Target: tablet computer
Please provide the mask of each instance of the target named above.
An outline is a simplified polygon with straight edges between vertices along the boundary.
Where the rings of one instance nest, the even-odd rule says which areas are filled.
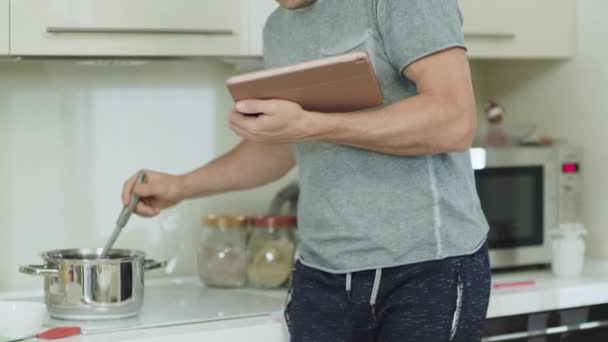
[[[250,99],[281,99],[299,103],[305,110],[324,112],[346,112],[357,111],[378,106],[383,103],[383,95],[368,55],[364,52],[354,52],[346,54],[324,58],[293,65],[254,72],[235,76],[228,79],[226,83],[229,91],[235,101]]]

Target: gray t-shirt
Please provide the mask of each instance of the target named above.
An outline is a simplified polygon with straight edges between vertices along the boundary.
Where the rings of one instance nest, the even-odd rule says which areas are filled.
[[[409,157],[391,155],[324,142],[304,142],[295,145],[301,191],[298,212],[298,224],[301,238],[300,257],[304,264],[327,272],[342,273],[396,266],[472,253],[478,249],[486,239],[488,225],[482,212],[475,185],[469,153],[454,153]],[[416,85],[401,74],[402,70],[417,59],[451,47],[463,47],[462,22],[457,0],[318,0],[309,6],[298,10],[277,9],[268,20],[264,32],[264,54],[266,67],[276,67],[353,51],[366,51],[371,59],[385,97],[385,105],[416,95]]]

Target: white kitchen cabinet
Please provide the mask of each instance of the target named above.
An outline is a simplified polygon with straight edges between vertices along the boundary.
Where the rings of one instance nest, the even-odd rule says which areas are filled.
[[[7,55],[9,51],[9,0],[0,0],[0,55]]]
[[[574,55],[575,43],[576,0],[459,0],[464,19],[463,28],[470,58],[498,59],[551,58],[566,58]]]
[[[266,21],[269,16],[278,6],[277,2],[274,0],[249,0],[244,8],[247,8],[247,12],[243,17],[247,19],[248,45],[248,55],[255,56],[263,56],[263,29]]]
[[[10,55],[18,56],[261,56],[263,48],[262,33],[265,21],[278,4],[273,0],[0,0],[0,54],[6,54],[10,31]],[[575,47],[575,20],[576,0],[459,0],[464,17],[464,30],[470,58],[477,59],[562,58],[573,56]],[[10,30],[8,30],[9,1],[10,1]]]
[[[243,53],[243,40],[249,39],[242,30],[242,0],[224,0],[218,1],[202,0],[11,0],[11,54],[18,56],[36,55],[59,56],[187,56],[236,55]]]

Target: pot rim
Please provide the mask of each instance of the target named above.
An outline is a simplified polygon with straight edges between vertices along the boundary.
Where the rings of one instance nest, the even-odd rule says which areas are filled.
[[[127,262],[132,262],[136,260],[140,260],[143,262],[146,257],[146,253],[142,251],[134,249],[112,249],[109,254],[116,253],[125,256],[115,257],[117,258],[101,259],[71,258],[61,257],[62,254],[100,255],[103,249],[104,248],[70,248],[68,249],[60,249],[45,251],[40,254],[40,255],[46,262],[57,263],[65,262],[73,264],[113,264]]]

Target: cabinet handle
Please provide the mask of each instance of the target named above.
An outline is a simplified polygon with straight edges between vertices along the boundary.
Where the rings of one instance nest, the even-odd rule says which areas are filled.
[[[464,33],[465,37],[476,38],[484,38],[488,39],[492,38],[501,39],[513,39],[516,37],[516,33],[503,31],[485,32],[465,31]]]
[[[553,327],[542,330],[537,330],[526,332],[519,332],[506,334],[502,335],[490,336],[482,338],[482,342],[495,342],[512,341],[536,337],[548,336],[562,334],[568,332],[573,332],[587,330],[591,330],[599,328],[608,327],[608,321],[596,321],[594,322],[588,322],[576,325],[568,326],[563,326]]]
[[[115,34],[166,34],[189,35],[202,35],[221,36],[234,35],[235,31],[228,29],[197,29],[165,28],[161,29],[151,28],[114,28],[92,27],[72,27],[50,26],[46,28],[46,33],[92,33]]]

